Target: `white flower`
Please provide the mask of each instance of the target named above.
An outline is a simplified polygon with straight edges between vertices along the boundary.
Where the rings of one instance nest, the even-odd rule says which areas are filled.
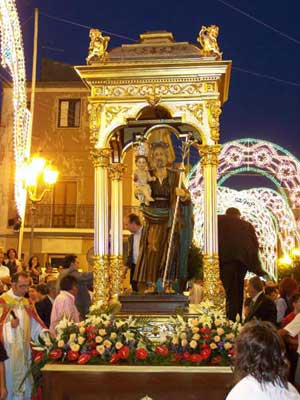
[[[199,327],[193,327],[192,329],[192,333],[196,334],[197,333],[199,332]]]
[[[100,336],[105,336],[106,334],[106,330],[104,329],[99,329],[98,333],[99,333]]]
[[[179,341],[177,336],[173,336],[172,340],[172,344],[176,345],[180,342]]]
[[[121,321],[116,321],[116,324],[115,322],[117,329],[118,329],[123,326],[126,322],[127,321],[125,321],[119,320]]]
[[[200,335],[197,333],[193,335],[192,339],[195,340],[199,340],[200,339]]]
[[[224,347],[224,349],[229,350],[231,347],[232,349],[232,344],[228,342],[225,342]]]
[[[182,339],[186,339],[187,337],[187,335],[184,331],[182,334],[181,332],[180,338]]]
[[[197,346],[197,342],[194,340],[192,340],[189,345],[192,349],[195,349]]]
[[[216,343],[220,342],[220,337],[216,335],[214,338],[214,340]]]
[[[217,329],[217,334],[220,336],[224,334],[224,329],[220,328]]]
[[[217,348],[217,345],[215,343],[211,343],[210,346],[211,349],[213,350]]]
[[[193,319],[191,322],[192,325],[194,326],[198,326],[199,324],[199,320],[197,319]]]
[[[85,342],[85,338],[81,336],[79,336],[77,342],[78,340],[78,344],[81,345]]]
[[[82,326],[79,328],[79,331],[82,336],[85,332],[86,328]]]
[[[181,342],[182,347],[186,347],[188,343],[189,342],[185,339],[184,338]]]
[[[216,319],[215,322],[215,326],[220,326],[221,324],[221,323],[220,319]]]
[[[135,335],[131,332],[129,331],[125,331],[127,332],[123,333],[123,335],[126,339],[127,343],[128,342],[135,339]]]
[[[68,342],[68,344],[73,343],[75,340],[77,335],[75,333],[71,333],[73,334],[70,334]]]
[[[112,339],[116,339],[117,338],[117,334],[114,332],[113,331],[110,335],[111,340]]]
[[[101,343],[103,340],[104,339],[100,336],[96,336],[95,341],[97,343]]]
[[[104,353],[105,349],[106,348],[102,345],[98,345],[97,347],[96,345],[96,349],[98,353],[102,355]]]
[[[105,327],[109,327],[111,324],[109,320],[105,321],[103,323]]]
[[[232,333],[230,333],[226,335],[226,339],[231,340],[234,338],[234,334]]]
[[[63,340],[59,340],[57,344],[58,347],[61,348],[65,345],[64,341]]]
[[[103,343],[103,345],[107,348],[111,348],[112,344],[112,342],[108,340],[105,340]]]
[[[43,340],[44,338],[45,345],[48,347],[50,347],[52,344],[51,340],[48,334],[45,334]]]
[[[80,348],[79,344],[73,343],[70,344],[70,349],[75,352],[77,352],[81,349]]]
[[[115,346],[117,350],[121,349],[123,346],[124,345],[120,342],[116,342]]]

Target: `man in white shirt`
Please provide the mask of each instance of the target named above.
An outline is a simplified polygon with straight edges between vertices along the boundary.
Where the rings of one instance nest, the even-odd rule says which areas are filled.
[[[132,213],[126,217],[124,227],[131,232],[131,234],[128,240],[128,254],[127,259],[125,265],[124,278],[129,268],[130,270],[130,281],[132,288],[133,292],[138,292],[138,287],[137,283],[133,278],[135,268],[139,254],[140,246],[141,233],[143,228],[140,219],[137,215]]]
[[[1,293],[7,290],[8,289],[7,285],[10,285],[11,281],[9,268],[5,266],[4,261],[4,253],[0,253],[0,291]]]

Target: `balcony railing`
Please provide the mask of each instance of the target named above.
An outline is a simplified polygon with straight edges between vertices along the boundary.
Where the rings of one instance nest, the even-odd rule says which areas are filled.
[[[36,207],[35,218],[35,222],[34,224],[36,228],[65,228],[94,229],[94,205],[67,204],[69,205],[61,204],[62,205],[54,204],[37,204]],[[25,227],[31,227],[32,223],[32,218],[30,209],[30,205],[26,210],[25,221]],[[128,206],[123,206],[123,215],[125,216],[133,212],[138,214],[138,207]],[[110,208],[109,210],[109,222],[110,220]]]

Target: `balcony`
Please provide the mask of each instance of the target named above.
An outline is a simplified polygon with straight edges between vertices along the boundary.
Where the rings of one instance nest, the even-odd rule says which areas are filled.
[[[36,204],[35,227],[38,228],[53,228],[86,229],[94,229],[94,205],[90,204],[86,205],[76,204],[71,204],[67,205],[63,204],[59,205],[57,204]],[[27,205],[25,219],[25,227],[31,227],[32,223],[32,218],[30,210],[30,206]],[[123,206],[123,216],[133,212],[138,214],[138,207],[128,206]],[[110,220],[110,207],[109,209],[109,222]]]

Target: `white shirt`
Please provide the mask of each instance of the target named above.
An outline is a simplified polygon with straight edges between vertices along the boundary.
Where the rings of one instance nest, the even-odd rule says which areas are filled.
[[[293,320],[288,324],[284,327],[284,330],[288,331],[288,332],[290,336],[294,336],[298,335],[298,346],[297,353],[300,354],[300,314],[297,314]]]
[[[9,268],[3,265],[0,265],[0,281],[2,277],[8,277],[10,276],[10,272]]]
[[[263,291],[259,291],[261,292],[257,293],[257,295],[252,298],[252,304],[254,304],[260,295],[263,294]]]
[[[230,392],[226,398],[226,400],[291,400],[300,400],[300,395],[292,384],[288,383],[288,389],[285,388],[278,385],[274,385],[269,382],[262,385],[252,376],[248,375],[236,384]]]
[[[138,231],[133,234],[133,264],[136,264],[137,260],[139,254],[140,244],[141,235],[143,227],[141,227]]]

